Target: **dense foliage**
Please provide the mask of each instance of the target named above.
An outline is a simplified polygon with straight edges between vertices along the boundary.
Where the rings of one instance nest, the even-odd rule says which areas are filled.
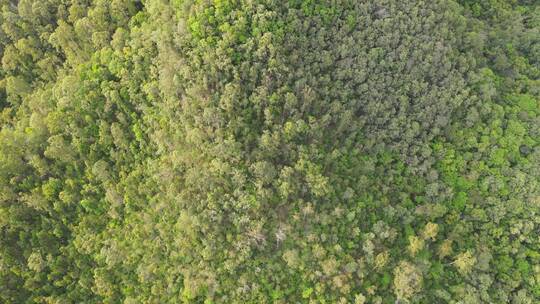
[[[0,0],[0,125],[0,303],[502,303],[529,304],[540,303],[540,3],[532,0],[289,0],[195,0]]]

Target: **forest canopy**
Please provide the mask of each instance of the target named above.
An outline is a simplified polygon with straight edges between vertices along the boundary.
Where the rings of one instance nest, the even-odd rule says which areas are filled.
[[[18,0],[0,0],[0,303],[337,303],[341,304],[426,303],[540,303],[540,2],[532,0]]]

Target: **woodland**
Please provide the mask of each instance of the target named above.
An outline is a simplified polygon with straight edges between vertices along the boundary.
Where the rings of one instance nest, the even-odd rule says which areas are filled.
[[[0,0],[0,303],[13,304],[261,303],[358,304],[491,303],[540,304],[540,0]]]

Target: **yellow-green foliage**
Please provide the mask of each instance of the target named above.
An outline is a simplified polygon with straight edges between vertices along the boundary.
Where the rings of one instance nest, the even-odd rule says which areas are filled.
[[[0,303],[536,303],[540,303],[540,81],[540,1],[416,0],[276,0],[170,0],[0,0]]]
[[[411,299],[412,296],[420,291],[422,287],[423,279],[422,274],[418,268],[414,265],[409,262],[405,261],[401,261],[396,267],[393,272],[394,276],[393,286],[396,297],[400,300],[406,300]]]

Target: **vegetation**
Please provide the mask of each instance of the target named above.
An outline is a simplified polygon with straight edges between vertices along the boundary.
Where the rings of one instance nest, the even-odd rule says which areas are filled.
[[[335,0],[244,1],[234,0],[0,0],[0,303],[501,303],[532,304],[540,301],[540,2],[531,0]]]

